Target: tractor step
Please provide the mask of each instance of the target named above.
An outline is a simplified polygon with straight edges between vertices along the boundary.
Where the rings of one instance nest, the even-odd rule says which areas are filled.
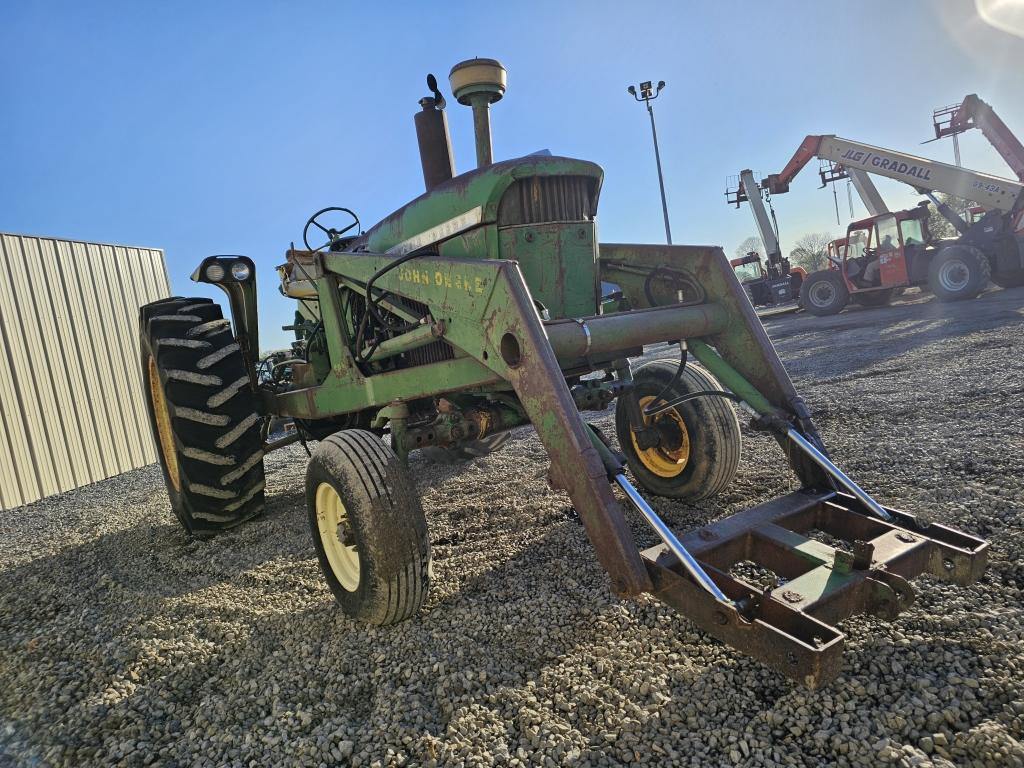
[[[693,581],[666,545],[658,545],[641,553],[658,598],[681,612],[714,637],[811,688],[830,682],[840,673],[844,635],[832,625],[852,615],[862,613],[890,619],[911,605],[915,594],[908,580],[924,574],[962,585],[972,583],[984,572],[989,543],[940,524],[921,524],[913,515],[886,508],[892,519],[886,522],[870,514],[858,498],[837,492],[797,491],[687,533],[678,540],[731,601],[723,602]],[[767,578],[752,584],[751,570]]]

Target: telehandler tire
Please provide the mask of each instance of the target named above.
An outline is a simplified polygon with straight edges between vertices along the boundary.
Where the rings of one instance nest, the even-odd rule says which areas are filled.
[[[827,316],[839,313],[847,304],[850,298],[849,292],[844,280],[837,270],[821,270],[812,273],[805,278],[800,288],[800,302],[804,310],[816,316]]]
[[[851,295],[851,301],[861,306],[870,307],[878,307],[888,305],[892,300],[895,294],[895,289],[880,289],[861,293],[859,292]]]
[[[1024,269],[1010,272],[1006,271],[1001,272],[991,275],[991,281],[1002,288],[1012,288],[1024,286]]]
[[[264,419],[258,415],[247,369],[228,320],[224,319],[220,308],[209,299],[175,297],[143,306],[140,311],[141,360],[149,418],[173,511],[188,533],[205,538],[250,519],[262,512],[264,497],[263,444],[260,430]]]
[[[431,553],[426,520],[409,472],[393,451],[378,436],[366,430],[350,429],[335,433],[318,444],[309,463],[306,476],[306,497],[312,538],[322,572],[337,602],[348,616],[370,624],[385,625],[404,620],[416,613],[426,597],[430,579]]]
[[[952,245],[944,248],[933,258],[929,266],[928,279],[928,287],[941,302],[973,299],[983,291],[990,281],[991,267],[987,257],[978,248],[962,245]]]
[[[738,420],[730,403],[723,398],[712,396],[693,399],[652,418],[663,436],[663,444],[646,450],[640,450],[633,434],[624,400],[620,397],[616,405],[616,431],[620,446],[635,477],[642,487],[657,495],[694,501],[713,496],[725,490],[732,481],[739,463],[742,441]],[[698,391],[721,391],[721,385],[711,374],[697,365],[687,364],[680,379],[667,391],[663,390],[672,382],[678,363],[670,360],[656,360],[641,365],[634,373],[634,388],[642,408],[653,406],[660,393],[662,403]]]

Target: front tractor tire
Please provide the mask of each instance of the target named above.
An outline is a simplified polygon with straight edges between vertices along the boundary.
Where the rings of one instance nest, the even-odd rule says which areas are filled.
[[[228,320],[224,319],[219,306],[204,298],[173,298],[143,306],[140,312],[142,369],[150,422],[172,509],[188,533],[205,538],[255,517],[262,511],[264,499],[263,443],[261,433],[262,418],[257,414],[248,372]]]
[[[633,433],[624,399],[626,393],[616,403],[616,431],[620,447],[634,476],[642,487],[656,495],[693,501],[708,498],[724,491],[732,481],[738,466],[742,444],[741,432],[735,412],[727,400],[714,396],[696,398],[655,416],[645,418],[646,423],[654,423],[660,434],[660,444],[641,450]],[[712,375],[699,366],[687,364],[679,380],[665,391],[672,382],[678,363],[670,360],[656,360],[641,365],[634,374],[634,391],[643,409],[700,391],[721,391],[721,385]]]
[[[332,435],[318,444],[307,467],[306,495],[310,528],[319,563],[330,590],[343,611],[353,619],[376,625],[392,624],[412,617],[422,605],[429,586],[431,555],[426,519],[409,473],[396,454],[370,431],[348,428]]]
[[[800,291],[800,301],[804,310],[816,316],[826,316],[838,314],[847,304],[850,298],[849,291],[841,274],[836,270],[821,270],[810,274],[803,282]]]
[[[988,284],[991,276],[991,266],[986,256],[978,248],[962,245],[952,245],[944,248],[932,259],[928,274],[928,286],[938,299],[945,302],[972,299],[979,295]]]

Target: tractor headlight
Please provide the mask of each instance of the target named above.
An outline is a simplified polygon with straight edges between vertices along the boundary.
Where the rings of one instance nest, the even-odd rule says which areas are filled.
[[[249,279],[251,272],[249,265],[243,262],[234,262],[231,267],[231,274],[234,279],[240,282],[243,282]]]
[[[222,281],[226,274],[223,266],[220,263],[214,262],[206,266],[205,273],[206,278],[212,282],[218,282]]]

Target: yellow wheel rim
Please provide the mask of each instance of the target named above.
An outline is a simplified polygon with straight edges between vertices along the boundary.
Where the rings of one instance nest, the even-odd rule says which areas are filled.
[[[160,380],[154,356],[150,356],[148,360],[148,381],[161,452],[168,476],[175,491],[181,492],[180,475],[174,438],[171,426],[169,409]]]
[[[662,446],[641,450],[637,442],[635,433],[630,432],[634,450],[645,468],[657,476],[664,478],[672,478],[678,476],[685,468],[689,459],[690,447],[688,432],[683,419],[679,412],[674,408],[652,417],[643,416],[645,424],[653,424],[659,427],[671,428],[673,433],[677,430],[680,437],[680,443],[677,447],[669,448]],[[645,408],[655,400],[654,396],[644,396],[639,399],[641,409]]]
[[[360,562],[351,523],[346,508],[336,490],[328,483],[324,482],[318,486],[315,499],[319,536],[328,561],[335,576],[343,589],[352,593],[357,589],[360,578]]]

